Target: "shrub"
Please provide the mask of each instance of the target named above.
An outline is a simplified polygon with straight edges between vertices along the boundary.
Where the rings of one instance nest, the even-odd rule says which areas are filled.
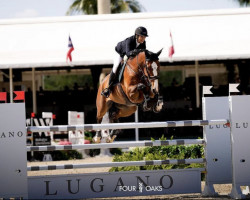
[[[203,145],[185,145],[187,146],[181,145],[175,145],[173,146],[165,146],[147,147],[133,148],[128,152],[126,152],[121,155],[115,155],[113,159],[113,162],[136,161],[149,160],[158,160],[181,159],[191,159],[200,158],[204,157],[204,152]],[[195,168],[199,168],[204,167],[204,164],[197,164],[193,163],[195,164],[181,164],[177,165],[175,164],[163,165],[141,166],[114,167],[109,170],[112,171],[124,171],[145,170],[149,170],[168,169],[172,169]],[[165,140],[167,139],[163,136],[159,139],[161,140]]]

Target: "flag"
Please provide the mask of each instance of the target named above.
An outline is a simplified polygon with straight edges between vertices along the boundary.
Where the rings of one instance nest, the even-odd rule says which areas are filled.
[[[234,92],[240,92],[238,88],[239,84],[237,83],[233,83],[235,84],[229,84],[229,93]]]
[[[0,92],[0,101],[4,101],[6,104],[7,100],[7,93],[5,92]]]
[[[211,91],[211,90],[213,86],[203,86],[203,95],[212,94],[213,94]]]
[[[74,49],[74,47],[71,40],[70,36],[69,35],[68,46],[69,49],[67,53],[66,61],[70,60],[70,62],[72,62],[72,58],[71,54]]]
[[[33,111],[31,114],[31,118],[35,118],[35,113]]]
[[[175,52],[174,53],[174,48],[172,36],[172,35],[170,31],[170,40],[171,44],[170,42],[169,53],[169,58],[173,58],[172,57]]]
[[[23,91],[14,91],[14,94],[17,96],[13,99],[16,100],[21,100],[25,101],[25,92]]]

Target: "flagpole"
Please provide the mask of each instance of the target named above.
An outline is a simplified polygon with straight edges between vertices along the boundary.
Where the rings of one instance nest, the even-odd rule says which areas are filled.
[[[10,91],[10,102],[13,103],[13,70],[11,67],[9,70],[9,77]]]
[[[199,63],[196,59],[195,64],[195,77],[196,91],[196,107],[199,108],[200,104],[200,97],[199,82],[199,70],[198,72],[199,68],[198,70],[199,66]]]
[[[37,113],[37,109],[36,94],[36,90],[35,75],[35,68],[32,68],[32,91],[33,105],[33,111],[36,115]]]
[[[135,130],[135,140],[138,141],[139,141],[139,130],[137,127]],[[138,111],[138,107],[137,105],[137,109],[135,113],[135,122],[138,123],[139,121]]]

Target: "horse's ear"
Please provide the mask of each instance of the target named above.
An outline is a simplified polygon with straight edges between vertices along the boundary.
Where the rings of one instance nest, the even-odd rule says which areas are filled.
[[[161,50],[156,53],[157,57],[162,53],[163,47]]]

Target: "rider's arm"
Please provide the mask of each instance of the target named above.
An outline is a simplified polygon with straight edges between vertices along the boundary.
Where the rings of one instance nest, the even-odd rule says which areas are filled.
[[[134,46],[130,44],[133,42],[129,43],[127,40],[126,42],[126,53],[127,57],[135,56],[140,52],[145,49],[146,49],[146,42],[143,43],[138,46],[140,47],[138,47],[139,49],[134,49],[130,46]]]
[[[133,44],[133,40],[129,39],[127,39],[125,45],[126,45],[125,49],[127,57],[129,57],[133,55],[134,54],[133,50],[134,50]]]

